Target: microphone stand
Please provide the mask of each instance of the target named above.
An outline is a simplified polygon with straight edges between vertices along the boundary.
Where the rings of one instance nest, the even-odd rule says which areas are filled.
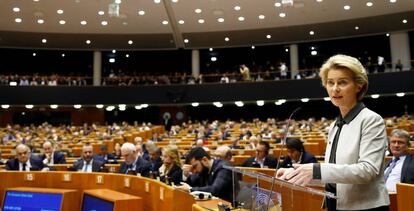
[[[283,137],[281,149],[277,160],[276,172],[279,167],[280,162],[280,158],[281,158],[284,146],[286,142],[287,138],[290,133],[289,134],[289,129],[291,122],[291,120],[294,114],[302,108],[300,107],[298,107],[291,113],[288,119],[285,136]],[[266,211],[267,209],[268,211],[271,198],[273,191],[273,189],[275,181],[276,175],[273,178],[269,195],[269,199],[268,199]]]

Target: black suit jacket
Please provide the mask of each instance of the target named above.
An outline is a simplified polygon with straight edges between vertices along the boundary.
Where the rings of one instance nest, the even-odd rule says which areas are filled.
[[[46,167],[48,166],[44,165],[42,160],[41,160],[37,157],[33,155],[30,158],[30,162],[31,168],[29,169],[34,171],[38,171],[42,170],[45,166]],[[5,169],[8,170],[20,171],[19,170],[19,162],[17,158],[10,158],[6,163]]]
[[[401,177],[400,181],[401,183],[405,183],[414,184],[414,154],[407,154],[402,167],[401,172]],[[385,169],[389,166],[392,160],[391,160],[387,162]]]
[[[317,163],[317,160],[315,156],[305,151],[302,155],[301,159],[300,164],[313,163]],[[292,168],[292,159],[288,156],[287,156],[283,159],[283,163],[278,167],[283,168]]]
[[[180,166],[174,165],[173,166],[167,174],[168,180],[168,184],[174,183],[174,185],[180,185],[180,182],[182,182],[182,170]],[[164,176],[160,176],[160,181],[161,181],[165,183],[166,181],[166,179],[165,174]]]
[[[118,163],[116,157],[113,153],[108,153],[105,160],[105,156],[104,155],[100,155],[100,154],[94,157],[96,158],[107,164],[109,163],[113,164],[117,164]]]
[[[277,164],[277,162],[275,158],[271,156],[266,156],[264,162],[264,166],[267,166],[269,168],[276,168]],[[255,158],[257,157],[253,156],[252,156],[244,162],[241,166],[246,167],[259,167],[261,166],[256,166]]]
[[[160,157],[158,157],[158,158],[154,160],[150,159],[150,161],[149,161],[151,165],[150,171],[154,172],[154,173],[158,174],[159,169],[162,165],[163,163]]]
[[[105,169],[105,163],[99,160],[95,159],[93,159],[92,162],[92,172],[99,172]],[[74,163],[72,167],[70,167],[70,170],[75,171],[82,171],[84,166],[84,161],[83,159],[79,159]]]
[[[66,164],[66,161],[63,153],[59,152],[54,152],[53,155],[53,164]],[[45,153],[44,155],[43,153],[40,157],[41,160],[43,161],[46,157]]]
[[[151,166],[150,162],[144,159],[140,156],[137,160],[135,164],[132,165],[135,165],[135,169],[131,169],[136,173],[140,173],[140,175],[145,177],[149,177],[149,173],[151,168]],[[125,162],[124,161],[121,165],[120,169],[120,173],[125,174],[127,173],[127,171],[129,168],[128,164]]]
[[[227,161],[221,160],[214,160],[212,167],[208,175],[204,175],[196,174],[190,175],[185,182],[189,184],[192,188],[191,191],[200,191],[209,192],[213,195],[228,201],[231,202],[233,198],[233,187],[232,172],[229,170],[223,168],[224,165],[230,166]],[[238,189],[238,177],[235,177],[236,179],[235,183]]]

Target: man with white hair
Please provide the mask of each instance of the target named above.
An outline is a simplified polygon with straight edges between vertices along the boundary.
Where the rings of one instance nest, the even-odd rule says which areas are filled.
[[[232,158],[232,155],[231,148],[227,146],[221,146],[219,147],[215,150],[215,154],[214,152],[216,158],[230,162]]]
[[[121,148],[121,152],[122,156],[125,160],[125,162],[121,164],[120,171],[121,174],[140,174],[140,175],[145,177],[149,177],[150,168],[151,166],[149,162],[144,159],[140,156],[139,156],[135,145],[131,143],[124,143]]]
[[[7,170],[22,171],[41,170],[43,171],[48,170],[47,166],[43,164],[42,160],[41,160],[35,156],[32,155],[30,149],[27,145],[23,144],[18,144],[15,149],[16,153],[16,158],[9,159],[6,164],[5,169]]]

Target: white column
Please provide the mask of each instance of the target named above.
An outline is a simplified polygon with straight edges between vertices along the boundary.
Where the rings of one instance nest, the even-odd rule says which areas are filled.
[[[99,86],[101,85],[101,81],[102,63],[102,55],[101,51],[94,51],[93,60],[93,85],[95,86]]]
[[[291,78],[293,79],[296,74],[299,73],[299,63],[298,52],[298,48],[297,44],[292,44],[289,46],[290,58],[290,64]]]
[[[410,61],[411,59],[410,50],[409,37],[408,32],[396,32],[390,34],[390,43],[391,55],[391,59],[393,66],[393,71],[395,67],[395,65],[400,59],[402,66],[403,64],[403,70],[409,70],[411,69],[411,65]]]
[[[196,79],[199,75],[200,73],[200,54],[199,50],[192,50],[192,77],[193,75]]]

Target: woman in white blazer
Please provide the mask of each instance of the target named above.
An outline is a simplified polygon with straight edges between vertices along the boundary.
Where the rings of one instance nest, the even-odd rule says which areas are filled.
[[[329,211],[336,210],[389,210],[389,198],[383,177],[384,167],[384,158],[387,142],[386,132],[384,122],[381,116],[370,110],[361,102],[368,88],[368,79],[366,71],[360,62],[355,58],[343,55],[337,55],[328,59],[321,68],[319,74],[331,100],[334,105],[340,109],[340,116],[330,125],[325,156],[325,163],[296,165],[294,169],[281,169],[277,171],[277,177],[299,185],[306,185],[311,182],[320,182],[325,183],[326,190],[335,193],[338,199],[327,199],[325,204]]]

